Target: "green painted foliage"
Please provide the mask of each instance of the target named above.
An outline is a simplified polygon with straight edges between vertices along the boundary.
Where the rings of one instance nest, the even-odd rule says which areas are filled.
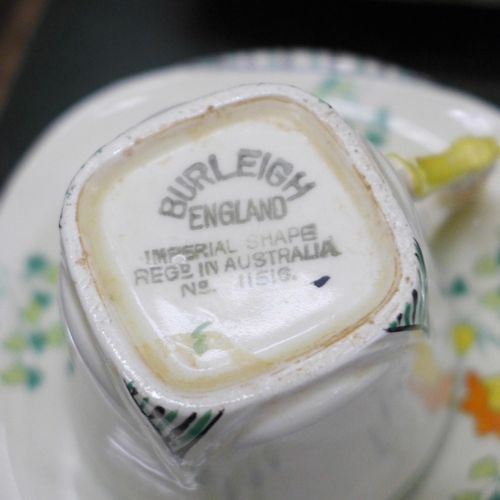
[[[480,296],[479,299],[480,303],[484,308],[495,311],[500,309],[500,290],[496,289],[486,293]]]
[[[486,457],[472,464],[469,475],[471,479],[476,479],[488,477],[492,478],[497,477],[498,473],[498,466],[496,458],[492,457]]]
[[[211,324],[211,322],[204,322],[197,327],[191,334],[191,337],[196,340],[193,344],[193,348],[198,355],[202,355],[210,349],[207,343],[207,337],[201,332]]]
[[[484,257],[478,260],[475,266],[475,272],[480,275],[488,275],[496,273],[498,269],[498,262],[496,258],[487,256],[489,257]]]
[[[23,365],[22,363],[15,363],[1,373],[1,378],[4,383],[10,385],[24,385],[29,389],[34,389],[41,385],[43,378],[43,374],[41,370],[37,368]]]
[[[5,339],[3,343],[5,349],[12,352],[20,352],[26,349],[28,345],[25,336],[21,333],[16,332]]]
[[[6,335],[2,343],[3,347],[11,356],[10,366],[0,368],[0,379],[4,384],[25,386],[29,389],[34,389],[40,386],[45,378],[41,369],[33,364],[28,355],[33,354],[42,354],[50,347],[59,347],[64,345],[64,332],[59,322],[50,323],[52,317],[55,317],[54,311],[55,303],[55,288],[57,284],[58,266],[42,254],[36,252],[25,259],[25,268],[19,277],[20,283],[25,285],[27,292],[26,302],[18,307],[18,324],[14,330]]]
[[[457,276],[452,282],[449,288],[449,294],[453,296],[459,296],[467,294],[469,290],[466,282],[464,278],[460,276]]]
[[[482,496],[480,492],[476,491],[470,491],[466,492],[460,493],[456,495],[453,495],[452,499],[455,500],[482,500]]]
[[[48,259],[44,255],[40,254],[33,254],[27,258],[26,264],[28,273],[31,275],[43,272],[45,270],[50,267],[50,263]]]

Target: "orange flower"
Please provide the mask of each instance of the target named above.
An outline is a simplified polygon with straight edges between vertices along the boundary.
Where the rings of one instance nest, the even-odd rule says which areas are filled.
[[[469,372],[466,376],[467,395],[461,404],[461,409],[466,412],[472,414],[476,420],[476,432],[481,435],[492,432],[497,433],[500,437],[500,410],[496,404],[497,388],[496,377],[490,380],[486,379],[481,379],[475,372]]]

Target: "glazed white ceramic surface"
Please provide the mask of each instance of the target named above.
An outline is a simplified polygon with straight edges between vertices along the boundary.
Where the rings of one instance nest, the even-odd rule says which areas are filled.
[[[198,497],[243,498],[256,494],[244,476],[237,482],[231,465],[251,476],[255,461],[272,453],[277,470],[260,471],[259,498],[291,498],[385,499],[400,492],[420,473],[433,453],[448,420],[448,411],[429,412],[414,389],[424,370],[454,371],[446,331],[450,328],[449,307],[440,297],[430,259],[407,193],[381,155],[375,156],[329,105],[310,94],[292,86],[261,84],[240,86],[175,107],[146,120],[102,148],[78,172],[67,190],[60,221],[63,258],[62,317],[84,362],[91,368],[100,357],[124,404],[117,417],[100,412],[95,426],[75,427],[83,442],[94,437],[96,446],[117,439],[113,420],[129,418],[128,409],[165,464],[165,482],[182,484],[186,489],[199,485]],[[218,293],[196,299],[195,314],[175,287],[163,284],[160,297],[149,298],[152,290],[128,281],[147,240],[151,248],[167,241],[166,226],[178,245],[191,235],[193,243],[214,235],[183,230],[186,220],[178,216],[166,220],[164,204],[159,213],[154,198],[166,196],[160,187],[166,171],[201,156],[189,125],[224,131],[224,140],[203,136],[208,153],[232,150],[238,142],[254,144],[276,150],[306,168],[288,199],[287,220],[262,227],[255,222],[248,231],[263,232],[314,221],[319,235],[331,234],[344,253],[335,252],[342,270],[332,261],[317,260],[313,270],[306,270],[307,263],[291,265],[290,273],[299,273],[296,282],[243,291],[233,285],[234,272],[210,279]],[[164,329],[185,332],[187,319],[193,317],[192,331],[209,316],[236,346],[242,340],[225,325],[238,320],[240,329],[253,325],[245,335],[255,332],[257,347],[267,345],[261,331],[273,324],[272,342],[279,340],[282,329],[292,339],[306,331],[311,346],[267,371],[223,387],[216,386],[192,393],[173,382],[164,382],[127,341],[140,334],[140,346],[150,323],[141,324],[143,310],[152,324],[166,306],[171,317],[179,307],[177,321]],[[205,198],[216,186],[204,192],[204,203],[226,199],[230,188],[233,196],[273,196],[276,188],[247,175],[229,179],[231,186],[219,185],[218,197]],[[217,239],[229,238],[234,253],[246,246],[232,228],[219,227]],[[165,152],[161,133],[175,143],[180,134],[188,146]],[[327,164],[318,156],[309,157],[313,143],[332,152]],[[121,282],[122,290],[106,303],[107,283]],[[237,291],[241,301],[253,311],[253,318],[245,318],[246,309],[230,307]],[[333,275],[332,284],[316,288],[311,281],[325,273]],[[104,419],[109,421],[110,433],[99,436],[96,430]],[[307,325],[286,308],[288,301],[296,312],[306,311]],[[77,394],[94,414],[95,398]],[[325,341],[318,337],[316,323],[329,328]],[[122,305],[119,299],[129,288],[134,299]],[[347,327],[353,330],[332,342],[330,336]],[[133,476],[138,466],[131,464],[121,475]],[[203,375],[196,374],[192,386],[204,383]],[[80,404],[78,422],[88,418]],[[238,376],[237,366],[228,366],[233,378]],[[271,361],[273,356],[259,350],[259,356]],[[419,352],[426,352],[430,360],[422,362]],[[339,309],[352,320],[331,313]],[[98,468],[105,472],[109,467],[104,460]],[[176,359],[162,361],[172,369]],[[304,198],[315,189],[315,199]],[[334,299],[319,309],[328,296]],[[165,168],[165,157],[174,167]],[[110,195],[106,178],[114,188]],[[105,264],[97,264],[111,252]],[[300,198],[301,208],[291,202]],[[279,307],[276,317],[268,315]],[[168,305],[161,302],[168,293]],[[122,275],[122,265],[130,270]]]
[[[53,300],[54,286],[53,271],[58,259],[57,218],[63,192],[73,173],[85,160],[88,151],[96,150],[123,130],[158,110],[213,90],[251,81],[284,81],[318,94],[336,107],[358,131],[371,137],[383,151],[409,155],[438,151],[463,134],[499,135],[500,117],[496,110],[474,99],[407,76],[401,77],[394,70],[346,57],[330,59],[326,54],[261,54],[236,57],[213,70],[209,67],[168,70],[143,76],[117,85],[84,102],[59,120],[33,148],[21,165],[3,196],[0,218],[1,252],[0,306],[2,310],[1,330],[5,345],[1,355],[3,380],[2,433],[2,495],[15,499],[112,498],[108,490],[81,459],[68,421],[67,377],[71,377],[66,350],[61,346],[56,327],[58,320]],[[498,244],[496,197],[500,182],[496,173],[488,182],[486,197],[451,228],[445,246],[448,257],[441,266],[444,284],[454,284],[453,303],[460,302],[461,322],[472,327],[472,340],[483,338],[483,343],[493,346],[486,352],[477,351],[474,342],[460,344],[463,364],[489,387],[494,387],[494,376],[498,373],[493,330],[498,319],[495,310],[495,255]],[[480,422],[481,412],[469,409],[467,395],[474,386],[470,382],[464,389],[463,410],[457,418],[444,449],[433,466],[431,473],[416,492],[416,498],[448,498],[470,492],[477,498],[489,499],[495,492],[498,433],[478,427],[481,436],[474,434],[474,424]],[[32,205],[43,188],[48,202],[41,207]],[[24,227],[18,228],[19,214],[26,214]],[[470,248],[470,237],[480,243]],[[462,287],[455,284],[457,275],[462,279]],[[194,78],[198,70],[204,78]],[[426,394],[430,405],[433,395]],[[61,141],[69,147],[60,149]]]

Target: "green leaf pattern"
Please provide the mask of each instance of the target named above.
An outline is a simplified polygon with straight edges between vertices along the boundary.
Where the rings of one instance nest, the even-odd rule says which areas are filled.
[[[476,460],[471,464],[468,476],[472,484],[478,486],[452,495],[452,500],[500,500],[500,488],[499,457],[489,455]],[[475,346],[480,352],[486,345],[500,348],[500,337],[495,333],[490,332],[482,326],[474,324],[469,321],[461,321],[451,330],[456,350],[459,355],[469,354]],[[500,287],[498,287],[498,278],[489,290],[483,291],[475,294],[466,279],[462,275],[454,277],[446,291],[451,298],[459,299],[470,294],[472,299],[476,298],[482,308],[492,312],[500,312]],[[473,270],[475,278],[489,280],[493,277],[500,277],[500,250],[491,254],[483,255],[476,260]]]
[[[478,488],[461,492],[452,496],[452,500],[500,500],[500,479],[498,463],[498,459],[493,456],[487,456],[473,462],[469,470],[469,477],[474,483],[478,483]]]
[[[376,146],[382,146],[387,142],[389,131],[389,125],[390,115],[388,109],[384,107],[380,107],[373,110],[369,116],[366,116],[366,108],[359,103],[354,90],[354,83],[350,80],[339,77],[338,75],[333,74],[326,77],[320,81],[313,93],[321,99],[328,102],[331,99],[340,98],[344,101],[349,101],[356,109],[359,105],[358,113],[355,113],[356,118],[344,117],[349,126],[365,137],[369,141]]]
[[[181,462],[187,453],[201,440],[219,420],[223,416],[224,410],[207,410],[199,416],[197,412],[187,413],[182,413],[177,409],[167,409],[150,401],[149,397],[141,395],[137,389],[133,381],[125,381],[126,386],[131,396],[139,409],[156,431],[161,437],[165,445],[173,455]]]
[[[405,305],[403,310],[398,315],[388,326],[386,331],[390,333],[414,330],[421,330],[428,333],[428,327],[429,321],[428,317],[427,296],[427,272],[425,263],[421,248],[417,240],[414,240],[415,252],[415,257],[417,261],[418,285],[412,291],[412,297]]]
[[[41,253],[34,253],[26,257],[20,279],[15,281],[23,284],[23,291],[16,290],[16,294],[9,289],[8,276],[6,272],[0,272],[0,301],[10,299],[17,310],[17,323],[6,335],[2,340],[2,347],[6,355],[4,365],[0,367],[0,380],[5,384],[11,386],[23,386],[31,390],[37,388],[43,383],[45,376],[39,356],[51,348],[57,348],[64,345],[64,333],[58,318],[56,294],[58,271],[58,266]]]

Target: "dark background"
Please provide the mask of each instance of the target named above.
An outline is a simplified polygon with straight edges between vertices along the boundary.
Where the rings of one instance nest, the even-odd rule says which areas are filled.
[[[64,110],[86,95],[113,81],[143,71],[225,51],[269,47],[300,47],[323,48],[338,52],[351,52],[396,63],[440,82],[472,93],[500,106],[500,3],[452,2],[429,1],[423,2],[371,0],[367,1],[324,2],[305,0],[297,4],[278,0],[105,0],[35,0],[42,5],[30,32],[25,29],[25,42],[17,69],[12,76],[0,116],[0,187],[23,153],[42,130]],[[14,5],[22,0],[0,1],[0,29],[6,29]]]

